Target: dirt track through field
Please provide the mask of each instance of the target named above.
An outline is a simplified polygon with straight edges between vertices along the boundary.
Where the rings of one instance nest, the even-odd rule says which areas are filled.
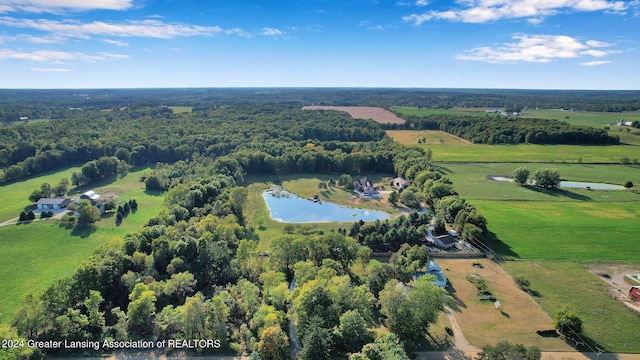
[[[377,107],[340,106],[304,106],[302,110],[334,110],[348,112],[353,118],[360,119],[371,119],[382,124],[392,123],[399,124],[403,124],[405,120],[396,116],[396,115],[391,112],[381,108]]]

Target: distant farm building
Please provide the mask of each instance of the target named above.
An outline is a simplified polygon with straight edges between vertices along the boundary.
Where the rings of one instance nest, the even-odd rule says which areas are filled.
[[[640,302],[640,286],[632,286],[630,290],[629,291],[629,297],[633,300],[637,302]]]
[[[394,187],[399,188],[397,189],[403,190],[411,185],[410,184],[410,183],[401,177],[396,177],[398,178],[393,179],[393,183]]]
[[[72,201],[67,198],[40,198],[36,204],[38,209],[43,210],[56,210],[64,208]]]

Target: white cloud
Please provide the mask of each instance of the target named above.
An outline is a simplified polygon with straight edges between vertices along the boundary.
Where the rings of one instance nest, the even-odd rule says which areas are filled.
[[[47,12],[52,13],[57,13],[64,10],[80,11],[97,10],[125,10],[133,7],[133,0],[45,0],[0,0],[0,12],[22,12],[43,13]]]
[[[43,19],[19,19],[11,17],[0,17],[0,25],[19,28],[26,28],[49,32],[58,36],[64,37],[88,39],[93,35],[124,37],[143,37],[167,39],[178,37],[183,37],[207,35],[211,35],[224,31],[219,26],[202,26],[171,23],[167,23],[157,20],[128,21],[123,23],[111,23],[100,21],[96,21],[89,23],[84,23],[72,21],[59,21]]]
[[[376,26],[371,26],[366,29],[372,30],[381,31],[383,31],[387,29],[384,26],[380,25],[374,25]]]
[[[79,60],[87,62],[92,62],[101,61],[109,59],[120,59],[127,58],[128,55],[105,53],[100,53],[96,55],[92,55],[79,52],[70,52],[46,50],[40,50],[32,52],[21,52],[8,49],[0,49],[0,60],[10,59],[19,60],[24,60],[36,62],[48,62],[58,64],[64,64],[65,62]]]
[[[590,67],[604,65],[612,63],[611,61],[590,61],[592,62],[587,62],[579,63],[578,65]]]
[[[567,59],[576,58],[584,56],[602,57],[619,52],[612,50],[600,50],[594,48],[600,48],[611,45],[602,41],[589,40],[584,42],[572,37],[561,35],[525,35],[519,34],[512,37],[516,42],[504,44],[496,47],[484,46],[476,47],[456,56],[458,60],[478,61],[493,63],[529,62],[544,63],[560,59]]]
[[[239,28],[231,28],[233,29],[228,29],[224,31],[225,34],[230,35],[236,35],[241,37],[250,38],[254,36],[250,34]]]
[[[618,13],[623,13],[628,9],[629,5],[623,1],[593,0],[460,0],[461,7],[443,11],[432,10],[422,14],[414,14],[403,16],[403,20],[417,26],[432,20],[444,20],[469,23],[483,23],[507,19],[528,18],[530,22],[539,23],[546,17],[554,15],[562,11],[576,11],[581,12],[604,11]]]
[[[267,36],[282,36],[283,34],[283,33],[280,29],[274,28],[264,28],[262,29],[261,30],[260,35]]]
[[[417,0],[416,3],[417,6],[427,6],[429,3],[429,1],[427,0]]]
[[[70,70],[71,69],[63,68],[31,68],[28,70],[39,72],[69,72]]]
[[[125,42],[116,40],[108,39],[102,39],[102,42],[116,46],[122,47],[127,46],[129,46],[129,44]]]

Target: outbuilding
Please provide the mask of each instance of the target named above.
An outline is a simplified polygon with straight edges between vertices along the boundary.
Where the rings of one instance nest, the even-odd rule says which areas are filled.
[[[72,201],[67,198],[40,198],[36,204],[38,209],[43,210],[56,210],[64,208]]]
[[[630,290],[629,291],[629,297],[633,300],[637,302],[640,302],[640,286],[632,286]]]

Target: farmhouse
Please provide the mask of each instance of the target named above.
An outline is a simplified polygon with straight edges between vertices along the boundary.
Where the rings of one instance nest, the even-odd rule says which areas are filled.
[[[410,186],[410,183],[401,177],[398,177],[393,179],[393,185],[397,188],[401,190],[403,190]]]
[[[355,191],[365,195],[370,195],[377,194],[377,192],[374,187],[372,182],[365,177],[362,177],[354,182],[354,187]]]
[[[38,209],[45,210],[55,210],[64,208],[72,201],[67,198],[40,198],[36,204]]]
[[[630,290],[629,291],[629,297],[633,300],[637,302],[640,302],[640,286],[632,286]]]

